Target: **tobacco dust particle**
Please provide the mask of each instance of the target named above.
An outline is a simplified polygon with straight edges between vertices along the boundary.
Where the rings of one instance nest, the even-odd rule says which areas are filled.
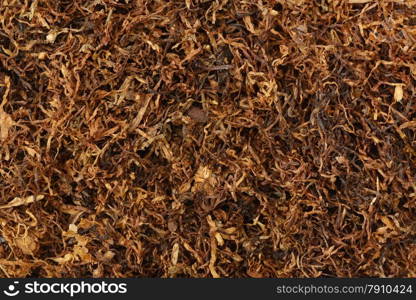
[[[174,220],[169,220],[168,223],[168,227],[169,231],[174,232],[176,232],[177,228],[178,230],[178,225],[176,221]]]
[[[189,109],[188,113],[187,113],[190,118],[197,122],[202,123],[206,123],[208,120],[208,116],[206,112],[202,109],[198,107],[194,106]]]

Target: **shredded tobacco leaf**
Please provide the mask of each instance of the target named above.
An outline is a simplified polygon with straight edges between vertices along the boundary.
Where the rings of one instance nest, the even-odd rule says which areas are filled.
[[[0,277],[416,277],[416,1],[406,0],[275,0],[187,0],[183,1],[141,0],[0,0]]]

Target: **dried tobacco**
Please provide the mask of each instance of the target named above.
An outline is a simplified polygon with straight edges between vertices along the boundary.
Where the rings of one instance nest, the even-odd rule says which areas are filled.
[[[416,242],[416,1],[406,0],[283,0],[277,1],[215,0],[155,1],[135,0],[62,1],[42,0],[1,0],[0,8],[0,273],[2,277],[364,277],[416,277]]]

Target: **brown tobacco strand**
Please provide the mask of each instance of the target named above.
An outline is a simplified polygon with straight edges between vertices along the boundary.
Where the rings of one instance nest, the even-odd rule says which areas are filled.
[[[201,67],[205,70],[211,71],[228,70],[232,68],[234,66],[232,65],[221,65],[219,66],[205,67]]]

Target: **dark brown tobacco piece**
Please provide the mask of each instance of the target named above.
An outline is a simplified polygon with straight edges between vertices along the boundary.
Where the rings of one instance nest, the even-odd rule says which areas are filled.
[[[0,4],[0,274],[5,277],[416,277],[416,243],[416,1],[308,0],[267,1],[200,0],[170,1],[102,1],[2,0]]]

